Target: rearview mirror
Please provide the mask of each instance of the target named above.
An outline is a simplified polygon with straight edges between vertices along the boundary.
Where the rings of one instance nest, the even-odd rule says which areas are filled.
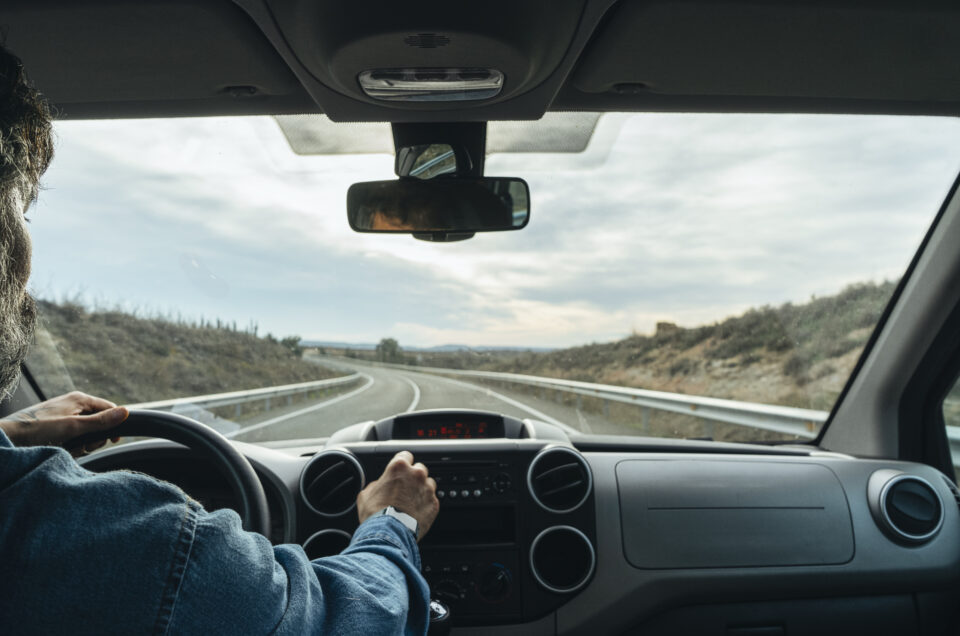
[[[351,228],[358,232],[389,233],[411,233],[420,239],[444,241],[468,238],[477,232],[518,230],[526,226],[529,220],[529,188],[521,178],[437,178],[428,180],[410,179],[357,183],[349,188],[347,196],[348,219]]]

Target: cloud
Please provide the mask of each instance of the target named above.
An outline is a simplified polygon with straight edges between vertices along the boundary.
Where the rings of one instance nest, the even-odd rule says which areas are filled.
[[[260,324],[262,331],[331,340],[372,341],[391,334],[403,343],[554,346],[613,339],[635,330],[648,331],[661,319],[690,325],[717,320],[752,306],[793,301],[835,292],[851,282],[896,278],[903,271],[960,165],[960,123],[949,119],[833,116],[649,115],[603,117],[587,152],[573,155],[515,154],[490,156],[486,173],[524,177],[531,184],[533,219],[524,231],[483,235],[461,244],[430,244],[402,236],[355,235],[346,225],[345,188],[354,181],[392,178],[392,157],[385,155],[302,157],[292,154],[274,120],[264,118],[60,123],[58,152],[31,226],[35,239],[34,289],[51,296],[81,290],[100,301]]]

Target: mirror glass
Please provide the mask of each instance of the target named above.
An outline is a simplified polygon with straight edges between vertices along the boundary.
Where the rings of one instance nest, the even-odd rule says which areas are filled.
[[[421,179],[427,179],[446,174],[453,174],[457,172],[457,158],[454,150],[449,144],[427,144],[423,145],[407,146],[400,149],[397,156],[397,175],[415,177]]]
[[[529,188],[521,178],[444,178],[425,180],[410,178],[396,180],[358,183],[351,186],[347,196],[348,218],[351,228],[359,232],[431,233],[466,233],[515,230],[525,227],[529,220]]]

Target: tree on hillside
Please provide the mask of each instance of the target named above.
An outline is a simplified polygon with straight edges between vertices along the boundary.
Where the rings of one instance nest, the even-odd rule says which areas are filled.
[[[398,342],[392,338],[383,338],[376,347],[376,354],[377,360],[382,362],[403,363],[403,354]]]
[[[283,338],[280,340],[280,344],[291,351],[296,357],[303,357],[304,347],[300,345],[301,338],[297,335],[292,335]]]

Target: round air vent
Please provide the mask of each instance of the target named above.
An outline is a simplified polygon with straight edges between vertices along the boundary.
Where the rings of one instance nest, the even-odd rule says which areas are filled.
[[[592,474],[586,460],[576,451],[566,447],[555,446],[544,449],[531,462],[527,476],[528,487],[534,500],[544,508],[554,513],[566,513],[575,510],[585,502],[592,490]]]
[[[326,516],[336,516],[347,512],[355,506],[357,494],[363,489],[365,482],[363,470],[356,458],[350,453],[339,450],[326,450],[314,456],[308,463],[301,474],[300,485],[301,496],[308,507],[316,513]]]
[[[943,505],[937,492],[925,479],[894,470],[879,470],[872,474],[868,484],[868,494],[871,511],[878,525],[894,540],[902,543],[915,544],[926,542],[938,532],[943,523],[944,515]]]
[[[530,561],[531,571],[539,584],[547,590],[557,593],[570,593],[578,590],[584,586],[593,574],[596,558],[594,549],[588,538],[579,530],[570,526],[554,526],[544,530],[533,541],[530,550]]]
[[[304,551],[311,560],[338,554],[349,546],[351,539],[351,535],[343,530],[335,529],[325,529],[311,535],[303,545]]]

